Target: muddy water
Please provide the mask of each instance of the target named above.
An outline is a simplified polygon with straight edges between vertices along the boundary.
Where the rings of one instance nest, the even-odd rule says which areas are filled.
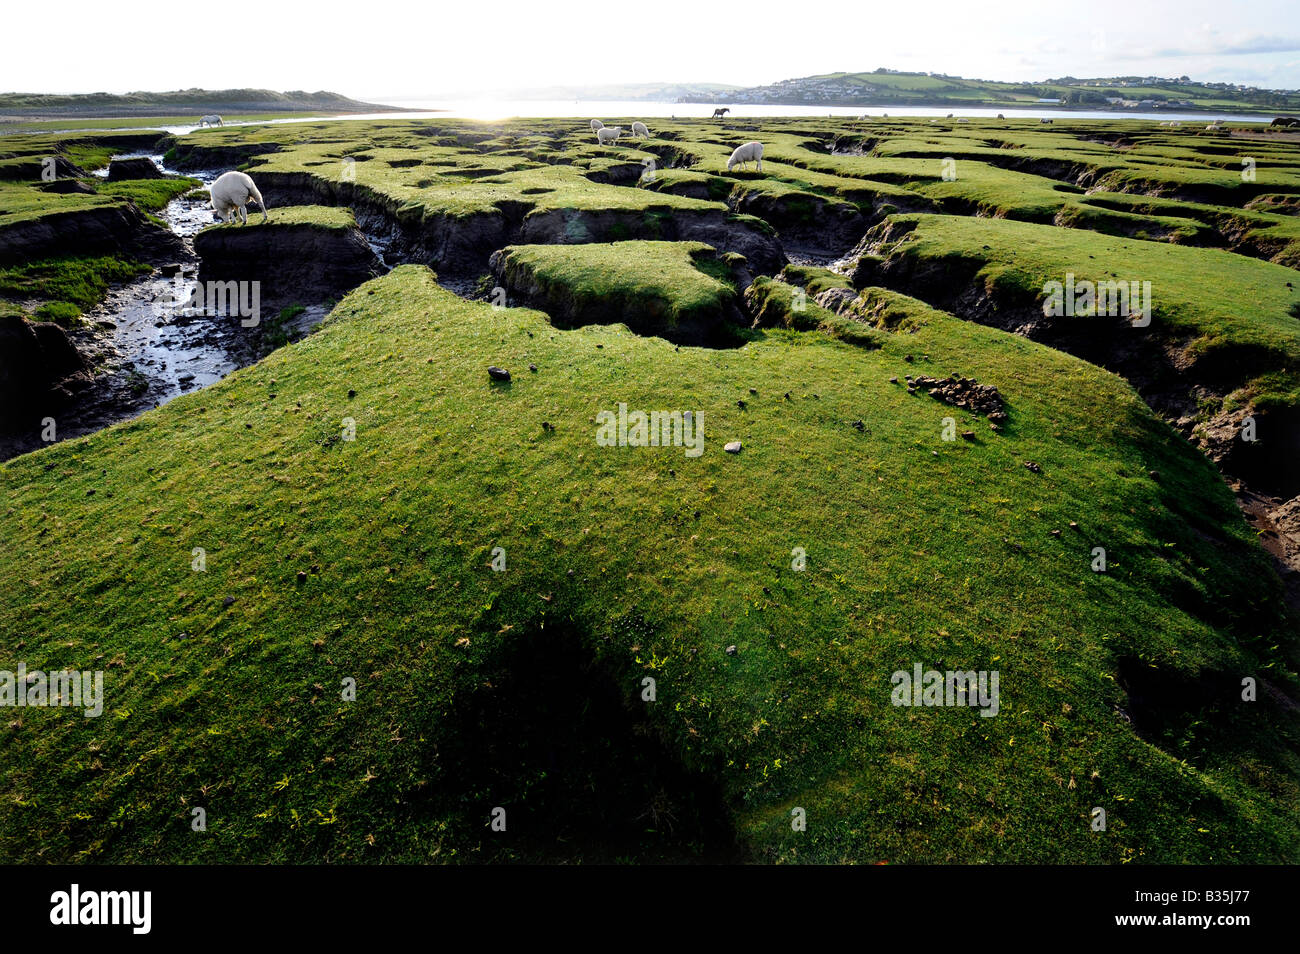
[[[236,316],[219,313],[202,314],[184,306],[196,286],[199,262],[193,250],[193,235],[216,220],[205,195],[201,198],[177,198],[156,215],[182,242],[176,255],[136,281],[112,289],[102,304],[86,315],[88,326],[73,330],[69,336],[94,368],[94,383],[56,417],[59,440],[86,434],[159,406],[184,393],[206,387],[265,356],[271,348],[265,326],[277,317],[263,315],[260,328],[245,328]],[[326,306],[317,304],[278,326],[278,331],[291,341],[303,337],[327,315]],[[37,435],[0,439],[0,460],[44,446]],[[222,170],[185,173],[208,186]],[[113,158],[148,157],[167,174],[161,155],[127,153]],[[372,240],[371,245],[383,259],[384,248]],[[95,175],[106,176],[106,168]]]

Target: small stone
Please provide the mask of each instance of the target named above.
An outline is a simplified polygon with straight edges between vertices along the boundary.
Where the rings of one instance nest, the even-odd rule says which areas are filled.
[[[297,582],[301,583],[305,582],[307,578],[307,573],[301,570],[297,572]]]
[[[757,395],[758,392],[757,392],[756,388],[750,387],[748,392],[752,395]]]
[[[914,361],[914,357],[910,354],[906,354],[904,360],[910,363]]]
[[[227,596],[223,600],[222,604],[223,608],[228,608],[235,603],[235,598]]]
[[[347,395],[349,399],[355,398],[356,394],[355,389],[349,389]]]
[[[1061,535],[1061,529],[1052,529],[1049,534],[1053,537],[1059,538]]]
[[[734,441],[724,444],[724,451],[733,454],[739,454],[742,449],[742,443],[739,441]]]
[[[784,397],[785,400],[792,400],[791,395],[789,392],[785,392]]]
[[[1025,461],[1023,465],[1033,473],[1041,473],[1041,466],[1032,461]]]
[[[535,364],[530,364],[529,367],[529,371],[535,373],[537,372],[537,368]]]
[[[974,432],[969,430],[961,432],[962,438],[968,441],[974,441],[976,436]]]
[[[488,374],[493,380],[507,382],[511,381],[511,375],[508,370],[491,365],[488,369]]]
[[[895,384],[899,383],[899,378],[898,380],[897,376],[892,376],[889,380],[891,384]]]
[[[1078,523],[1074,521],[1070,521],[1068,525],[1070,529],[1075,530],[1079,529]]]
[[[736,403],[739,408],[743,410],[748,406],[744,400],[738,400]]]
[[[1158,480],[1160,476],[1159,472],[1156,470],[1152,470],[1148,472],[1150,477],[1154,480]]]
[[[727,647],[725,651],[728,656],[733,656],[737,655],[737,646],[733,644]]]
[[[865,427],[864,421],[860,420],[857,420],[853,422],[852,426],[859,431],[864,431]]]

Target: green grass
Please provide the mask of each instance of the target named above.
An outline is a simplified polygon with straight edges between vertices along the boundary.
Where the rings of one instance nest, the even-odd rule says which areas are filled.
[[[52,322],[65,326],[70,326],[78,323],[82,315],[82,309],[73,303],[62,301],[46,302],[35,310],[36,320]]]
[[[0,268],[0,296],[21,299],[42,299],[52,302],[69,304],[86,311],[102,301],[110,285],[131,280],[149,271],[149,267],[140,263],[116,257],[52,259]],[[68,316],[68,308],[60,308],[57,313]]]
[[[914,261],[957,267],[960,262],[969,263],[979,281],[1021,302],[1042,303],[1046,281],[1065,281],[1067,273],[1094,281],[1117,280],[1152,282],[1153,331],[1182,342],[1189,355],[1202,359],[1230,355],[1270,355],[1275,373],[1257,390],[1257,403],[1300,404],[1300,326],[1295,313],[1300,297],[1294,287],[1296,274],[1292,269],[1215,249],[1189,248],[1019,222],[952,216],[897,216],[890,220],[903,229],[913,226],[893,249]]]
[[[250,204],[248,208],[248,222],[246,227],[266,225],[271,226],[309,225],[328,230],[347,230],[356,228],[356,220],[351,210],[346,207],[320,206],[297,206],[273,207],[268,210],[268,221],[263,223],[261,213]],[[206,227],[206,230],[224,228],[224,224],[218,223]]]
[[[0,181],[0,226],[29,221],[54,213],[73,212],[112,204],[111,198],[98,195],[80,194],[57,194],[44,192],[28,186]]]
[[[198,180],[178,177],[174,178],[109,182],[100,180],[85,180],[95,187],[98,194],[131,200],[144,211],[157,211],[162,209],[172,200],[190,191],[200,184]]]
[[[1289,146],[1262,148],[1258,190],[1228,188],[1233,155],[1213,152],[1211,138],[1137,122],[1061,123],[1050,133],[1012,123],[869,122],[855,156],[828,151],[847,124],[802,118],[737,130],[700,122],[656,122],[652,143],[597,148],[584,120],[316,122],[205,131],[176,141],[178,160],[237,146],[271,204],[271,224],[353,227],[349,208],[277,206],[274,172],[321,193],[356,189],[406,226],[508,210],[519,219],[555,212],[648,216],[730,212],[725,200],[761,192],[791,217],[826,200],[967,214],[893,215],[883,255],[936,271],[910,295],[808,264],[758,278],[744,298],[756,324],[721,350],[672,345],[632,319],[649,311],[678,324],[736,305],[735,260],[699,243],[632,241],[509,247],[503,268],[557,314],[462,301],[420,266],[405,266],[350,293],[316,333],[155,412],[0,464],[0,667],[105,669],[106,713],[96,721],[59,709],[23,709],[0,726],[0,860],[35,862],[282,862],[731,859],[779,862],[1293,863],[1300,858],[1300,731],[1267,690],[1253,706],[1235,701],[1246,674],[1296,696],[1296,643],[1277,575],[1214,465],[1148,409],[1128,383],[1080,359],[952,315],[937,305],[967,275],[1001,302],[1035,304],[1049,278],[1149,279],[1156,304],[1149,344],[1191,359],[1223,356],[1258,406],[1300,403],[1295,271],[1261,257],[1290,254],[1293,217],[1245,204],[1285,208],[1296,193]],[[0,312],[32,299],[81,309],[143,267],[115,259],[37,263],[0,269]],[[916,664],[1000,671],[1001,714],[891,706],[890,674]],[[596,416],[618,407],[696,412],[706,449],[600,447]],[[1008,417],[1000,426],[905,386],[917,374],[970,376],[999,388]],[[164,193],[129,182],[112,196],[56,196],[0,181],[0,224],[46,214],[60,202],[155,201]],[[764,173],[724,173],[731,148],[752,137],[769,144]],[[1183,689],[1149,709],[1125,684],[1145,674]],[[70,145],[0,139],[0,163]],[[1212,203],[1148,195],[1209,184],[1224,185]],[[634,168],[649,156],[685,163],[638,184]],[[856,294],[840,315],[812,301],[832,288]],[[1257,257],[1192,244],[1272,243]],[[508,838],[485,828],[496,805],[511,813]],[[574,331],[557,328],[565,310],[601,318]],[[191,807],[208,809],[208,832],[190,831]],[[1108,832],[1090,831],[1092,807],[1107,809]],[[1121,191],[1073,186],[1080,171]],[[808,810],[808,832],[790,830],[793,807]],[[695,815],[715,820],[724,836],[696,832]],[[295,308],[267,324],[276,344]],[[644,677],[656,679],[657,702],[640,700]],[[492,364],[514,372],[508,385],[489,380]],[[1097,546],[1107,550],[1108,572],[1091,571]],[[340,699],[343,679],[357,680],[356,702]],[[943,440],[948,421],[971,439]]]
[[[621,241],[592,246],[550,245],[509,246],[505,251],[504,267],[506,274],[526,283],[539,285],[544,296],[577,312],[596,307],[613,315],[630,313],[653,314],[670,325],[711,316],[721,316],[725,307],[736,300],[736,291],[724,264],[719,268],[711,267],[714,250],[698,242]]]
[[[0,659],[41,667],[105,668],[106,711],[98,721],[58,709],[25,709],[0,736],[0,855],[10,861],[445,861],[606,857],[578,818],[529,837],[530,810],[589,807],[586,760],[556,789],[544,759],[504,757],[495,776],[470,757],[484,711],[508,748],[515,734],[556,738],[587,755],[634,743],[524,680],[573,690],[581,659],[595,657],[600,684],[642,713],[664,760],[709,777],[746,859],[773,861],[1294,862],[1299,848],[1294,721],[1239,704],[1146,742],[1119,716],[1118,660],[1132,656],[1176,672],[1252,673],[1283,681],[1276,580],[1211,465],[1153,416],[1122,380],[1036,344],[927,310],[912,334],[879,334],[879,349],[852,348],[815,332],[767,331],[737,350],[680,349],[609,326],[558,332],[538,313],[465,302],[438,287],[425,269],[405,266],[349,295],[319,332],[214,386],[88,437],[71,440],[0,466]],[[924,665],[1001,670],[1001,715],[890,706],[890,673]],[[970,416],[887,381],[904,373],[969,374],[1000,387],[1012,415],[1005,433],[945,444],[942,418]],[[702,414],[706,453],[597,446],[593,416],[620,403]],[[539,370],[494,387],[485,368],[533,362]],[[494,837],[485,826],[492,806],[507,805],[516,837]],[[641,832],[619,850],[655,858],[654,836]],[[1090,572],[1092,546],[1108,548],[1110,571]],[[208,808],[208,832],[190,832],[190,807]],[[1107,808],[1108,833],[1090,832],[1089,812]],[[808,832],[791,832],[791,807],[808,810]],[[638,701],[644,676],[657,679],[657,702]],[[340,701],[341,680],[357,679],[356,702]],[[807,571],[790,570],[792,548],[808,551]],[[497,545],[507,552],[507,572],[488,568]],[[206,550],[206,572],[191,569],[194,547]]]

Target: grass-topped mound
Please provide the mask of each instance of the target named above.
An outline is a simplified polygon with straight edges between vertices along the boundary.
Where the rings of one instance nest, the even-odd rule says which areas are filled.
[[[232,227],[248,227],[305,226],[326,230],[345,231],[357,228],[356,218],[349,208],[315,205],[280,207],[267,209],[267,221],[263,222],[260,210],[251,202],[247,208],[248,218],[246,226],[236,217]],[[225,223],[218,222],[205,228],[210,231],[226,227]]]
[[[200,259],[199,280],[204,283],[217,282],[257,283],[259,297],[277,304],[315,304],[350,289],[382,271],[381,263],[347,207],[301,206],[269,209],[266,223],[250,203],[248,223],[216,224],[204,228],[194,237],[194,248]]]
[[[58,707],[15,710],[0,731],[0,856],[11,861],[429,861],[698,858],[800,861],[1272,862],[1299,857],[1297,734],[1278,693],[1292,693],[1275,577],[1211,464],[1151,414],[1126,383],[1066,354],[928,308],[907,334],[877,331],[880,348],[849,347],[817,332],[766,330],[738,350],[688,349],[605,325],[558,331],[538,312],[466,302],[439,287],[427,269],[406,266],[351,293],[318,332],[211,387],[132,420],[0,466],[0,668],[104,670],[103,716]],[[915,667],[1000,673],[996,717],[976,708],[894,705],[895,676]],[[620,408],[692,412],[703,450],[596,439]],[[955,374],[998,386],[1009,414],[1003,430],[904,383],[906,376]],[[1245,676],[1261,681],[1258,703],[1240,701]],[[206,809],[207,832],[192,831],[193,808]],[[489,379],[491,364],[515,372],[508,384]],[[1093,831],[1094,808],[1106,809],[1106,831]],[[507,831],[488,827],[501,807]]]
[[[658,336],[677,343],[719,345],[738,342],[737,334],[743,323],[732,266],[743,267],[743,260],[720,255],[706,244],[683,242],[625,241],[605,244],[509,246],[492,257],[492,270],[510,294],[547,312],[559,326],[570,327],[588,324],[625,324],[638,334]]]

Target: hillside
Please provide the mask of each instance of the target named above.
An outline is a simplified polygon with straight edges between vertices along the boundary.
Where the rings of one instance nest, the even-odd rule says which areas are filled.
[[[1134,76],[1103,79],[1064,79],[1018,83],[977,80],[931,73],[913,73],[879,69],[873,72],[855,73],[839,72],[785,80],[769,85],[737,89],[726,96],[723,101],[739,104],[823,105],[836,106],[894,106],[1043,108],[1052,106],[1096,110],[1211,110],[1219,112],[1267,113],[1300,111],[1300,92],[1263,90],[1239,85],[1197,83],[1185,77],[1178,80]],[[685,102],[712,102],[716,99],[706,95],[685,97]]]
[[[0,115],[27,118],[82,118],[148,116],[168,116],[179,110],[186,112],[237,112],[260,113],[289,112],[325,112],[336,113],[392,111],[393,107],[357,101],[333,92],[321,91],[311,93],[303,91],[278,92],[264,89],[238,89],[216,90],[189,89],[167,92],[134,92],[126,94],[91,93],[83,94],[44,94],[8,93],[0,94]]]

